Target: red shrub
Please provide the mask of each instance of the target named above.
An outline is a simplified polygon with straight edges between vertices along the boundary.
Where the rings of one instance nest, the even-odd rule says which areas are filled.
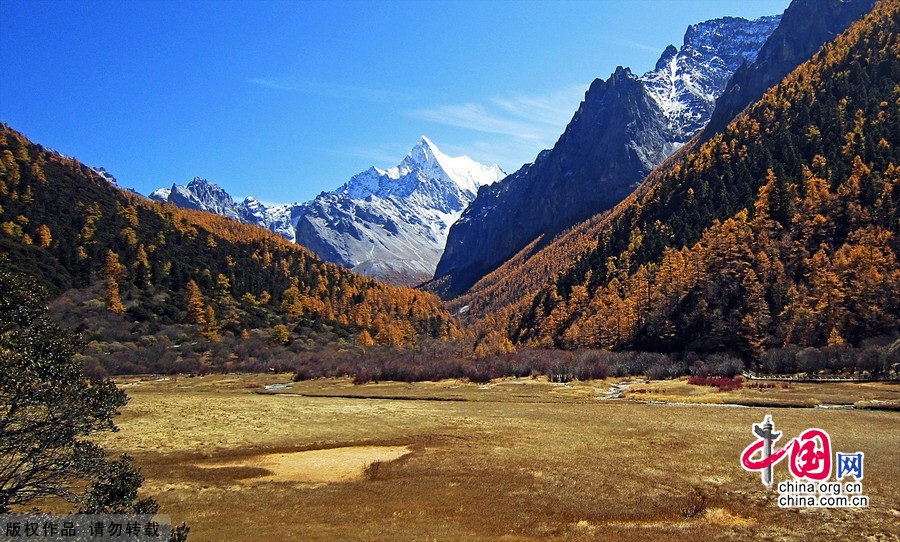
[[[707,376],[703,377],[699,376],[695,376],[688,379],[688,383],[694,385],[716,387],[720,392],[725,391],[731,391],[739,389],[743,386],[743,379],[739,377],[734,378],[722,377],[715,377]]]

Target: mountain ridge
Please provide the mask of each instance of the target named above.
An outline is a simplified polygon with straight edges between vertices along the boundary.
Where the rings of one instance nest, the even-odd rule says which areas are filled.
[[[777,28],[759,51],[759,62],[748,63],[737,70],[716,102],[715,110],[709,122],[702,132],[701,141],[705,141],[724,128],[739,113],[746,107],[761,98],[768,89],[778,83],[797,66],[811,57],[824,44],[833,40],[852,23],[871,11],[875,5],[875,0],[793,0],[782,16],[786,24]]]
[[[710,92],[720,92],[733,69],[754,56],[779,20],[778,15],[750,21],[737,18],[717,19],[691,26],[686,33],[682,49],[667,48],[654,70],[639,78],[620,65],[607,80],[596,79],[590,86],[579,108],[553,148],[541,152],[534,161],[480,193],[450,230],[446,248],[436,269],[434,280],[429,286],[446,298],[456,297],[541,235],[546,241],[570,226],[612,207],[627,196],[652,169],[688,140],[697,129],[695,119],[706,119],[711,112]],[[716,54],[717,47],[729,52],[724,60]],[[730,39],[733,34],[746,39]]]
[[[5,124],[0,123],[0,268],[33,276],[63,303],[97,319],[91,341],[112,343],[122,338],[153,338],[160,334],[188,342],[200,336],[213,343],[223,339],[237,344],[245,334],[266,337],[277,331],[278,344],[285,345],[300,337],[299,347],[315,336],[337,347],[352,346],[360,335],[367,346],[374,343],[396,346],[418,339],[445,337],[457,328],[436,297],[410,288],[388,285],[319,259],[311,251],[267,229],[206,212],[153,201],[113,185],[96,170],[37,145]],[[125,353],[115,348],[95,350],[97,364]],[[171,363],[162,370],[177,370],[177,356],[169,356]]]
[[[485,166],[465,156],[453,157],[446,155],[424,134],[398,165],[387,169],[372,167],[355,175],[335,190],[321,193],[309,202],[269,206],[249,196],[237,204],[227,192],[211,182],[196,177],[184,187],[173,183],[172,188],[153,191],[151,198],[189,208],[211,212],[237,220],[266,227],[292,241],[304,245],[326,260],[395,284],[416,284],[429,279],[443,250],[447,230],[483,185],[491,183],[506,175],[497,165]]]
[[[296,215],[302,208],[304,204],[286,204],[266,205],[250,196],[239,202],[235,202],[232,196],[225,189],[210,181],[196,176],[185,185],[172,184],[171,188],[159,188],[147,196],[152,200],[171,203],[184,208],[214,213],[238,221],[261,226],[283,236],[291,242],[295,241],[294,229],[296,222]]]

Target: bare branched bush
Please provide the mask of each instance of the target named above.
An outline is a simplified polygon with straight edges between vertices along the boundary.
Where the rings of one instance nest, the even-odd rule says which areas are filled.
[[[384,479],[384,473],[385,469],[383,469],[384,463],[383,461],[373,461],[366,464],[363,471],[364,477],[366,480],[373,481],[377,480]]]
[[[706,507],[706,500],[703,494],[695,488],[690,493],[683,497],[680,507],[680,514],[686,518],[692,518],[703,513]]]

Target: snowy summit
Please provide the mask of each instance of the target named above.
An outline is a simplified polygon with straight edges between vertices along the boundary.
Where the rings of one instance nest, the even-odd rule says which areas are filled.
[[[227,192],[207,180],[196,178],[184,186],[175,184],[152,192],[151,198],[189,208],[211,212],[267,228],[311,249],[321,258],[353,269],[366,275],[396,283],[413,284],[430,278],[443,251],[448,230],[475,197],[480,187],[494,183],[507,175],[497,165],[485,166],[466,156],[452,157],[445,154],[427,137],[423,136],[398,165],[384,170],[372,167],[358,174],[334,191],[322,193],[310,202],[297,204],[267,205],[250,196],[237,204]]]
[[[309,204],[297,225],[297,242],[308,247],[327,260],[342,264],[364,274],[399,283],[413,283],[430,278],[443,251],[448,230],[475,197],[479,187],[491,184],[507,176],[497,165],[485,166],[466,156],[452,157],[445,154],[427,137],[423,136],[397,166],[384,170],[373,167],[352,177],[346,184],[333,192],[322,194]]]
[[[713,19],[689,26],[685,34],[681,50],[670,44],[656,63],[655,69],[645,74],[640,78],[649,94],[663,112],[669,123],[669,127],[678,142],[685,142],[704,126],[711,116],[716,100],[735,71],[744,63],[753,63],[759,50],[780,22],[780,16],[767,16],[754,20],[732,17]]]

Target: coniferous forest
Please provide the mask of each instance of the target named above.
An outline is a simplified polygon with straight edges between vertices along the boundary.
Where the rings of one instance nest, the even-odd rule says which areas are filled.
[[[86,166],[27,141],[22,135],[4,125],[0,134],[2,153],[0,176],[0,266],[35,277],[56,299],[53,306],[60,322],[87,333],[89,366],[99,373],[194,371],[206,352],[215,349],[220,370],[237,367],[267,371],[275,360],[269,348],[286,356],[328,345],[399,347],[457,336],[458,328],[435,296],[408,288],[388,286],[319,260],[312,253],[266,230],[214,215],[151,201],[115,187]],[[249,342],[256,352],[241,358],[217,350],[223,337],[229,348]],[[183,342],[194,347],[185,355],[170,350]],[[297,339],[293,352],[283,350]]]
[[[755,360],[766,350],[790,346],[815,347],[853,343],[896,333],[900,311],[900,271],[897,260],[900,231],[898,149],[898,80],[900,60],[897,32],[900,14],[892,3],[884,2],[866,19],[858,23],[768,93],[719,134],[692,153],[667,163],[642,186],[643,191],[594,227],[590,245],[568,270],[551,279],[508,323],[510,339],[521,344],[535,343],[570,348],[585,346],[673,351],[734,352]]]

